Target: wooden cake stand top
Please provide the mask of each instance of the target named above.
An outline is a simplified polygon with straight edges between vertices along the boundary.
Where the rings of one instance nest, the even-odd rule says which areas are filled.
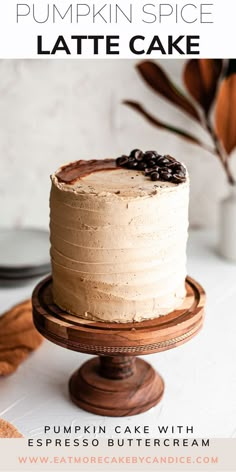
[[[127,323],[110,323],[90,321],[72,315],[62,310],[53,303],[52,292],[52,279],[50,275],[37,285],[33,293],[33,315],[35,326],[42,335],[51,341],[61,346],[75,351],[106,356],[138,355],[149,354],[173,348],[188,341],[197,334],[203,323],[203,309],[205,301],[205,293],[202,287],[193,279],[189,277],[186,278],[186,297],[181,307],[167,315],[141,322]]]

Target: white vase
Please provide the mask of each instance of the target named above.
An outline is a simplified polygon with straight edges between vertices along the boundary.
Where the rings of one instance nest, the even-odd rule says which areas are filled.
[[[219,251],[220,255],[229,260],[236,262],[236,185],[230,186],[230,192],[228,196],[220,202],[220,208],[219,231],[220,234],[219,239]]]

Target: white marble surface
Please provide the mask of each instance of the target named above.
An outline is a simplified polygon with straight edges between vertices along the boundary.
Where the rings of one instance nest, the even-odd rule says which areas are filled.
[[[193,425],[195,437],[236,437],[236,372],[235,368],[236,346],[235,342],[236,326],[235,304],[236,300],[236,265],[229,263],[218,257],[215,251],[215,233],[207,231],[195,231],[190,234],[188,257],[188,273],[202,284],[207,293],[206,319],[203,331],[190,342],[176,349],[148,356],[148,360],[163,375],[166,385],[164,397],[161,403],[148,412],[134,417],[114,419],[92,415],[79,409],[70,402],[67,390],[67,384],[70,374],[89,356],[69,351],[45,341],[40,349],[29,357],[13,375],[0,379],[0,416],[16,425],[24,435],[36,438],[42,436],[43,425],[107,425],[107,432],[115,425],[149,425],[153,428],[157,425]],[[29,296],[35,281],[29,285],[14,289],[0,288],[1,312],[17,302]]]
[[[116,156],[137,147],[158,149],[159,152],[172,154],[187,164],[190,172],[191,180],[190,223],[196,226],[214,224],[217,218],[217,202],[227,192],[225,178],[217,159],[200,148],[193,146],[169,133],[151,126],[139,115],[122,104],[123,99],[139,100],[154,115],[166,122],[177,125],[207,140],[199,126],[171,104],[157,96],[144,83],[135,71],[135,60],[82,60],[78,61],[22,60],[0,60],[0,197],[4,204],[1,209],[0,226],[48,226],[48,213],[49,175],[63,163],[81,158],[98,158]],[[180,84],[184,60],[162,60],[161,64],[168,72],[173,80]],[[236,172],[236,158],[232,160]]]

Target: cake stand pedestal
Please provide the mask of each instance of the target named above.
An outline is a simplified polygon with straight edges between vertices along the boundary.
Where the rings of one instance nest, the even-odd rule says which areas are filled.
[[[148,410],[159,402],[164,392],[164,383],[160,375],[152,368],[150,364],[134,356],[159,352],[176,347],[186,342],[198,333],[203,323],[205,296],[203,288],[194,280],[189,277],[186,278],[186,296],[184,302],[180,308],[162,317],[137,323],[108,323],[89,321],[72,315],[62,310],[53,303],[52,292],[52,277],[48,277],[36,286],[32,297],[34,323],[39,332],[46,338],[54,343],[66,348],[79,352],[98,355],[84,363],[71,377],[69,383],[69,390],[72,401],[84,410],[100,415],[118,417],[138,414]]]

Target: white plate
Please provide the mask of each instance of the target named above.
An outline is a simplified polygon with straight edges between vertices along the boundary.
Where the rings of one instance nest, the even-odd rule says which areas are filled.
[[[43,271],[48,272],[50,263],[49,248],[49,234],[47,231],[35,229],[0,229],[0,272],[1,276],[22,276],[25,272],[25,276],[38,273]]]

